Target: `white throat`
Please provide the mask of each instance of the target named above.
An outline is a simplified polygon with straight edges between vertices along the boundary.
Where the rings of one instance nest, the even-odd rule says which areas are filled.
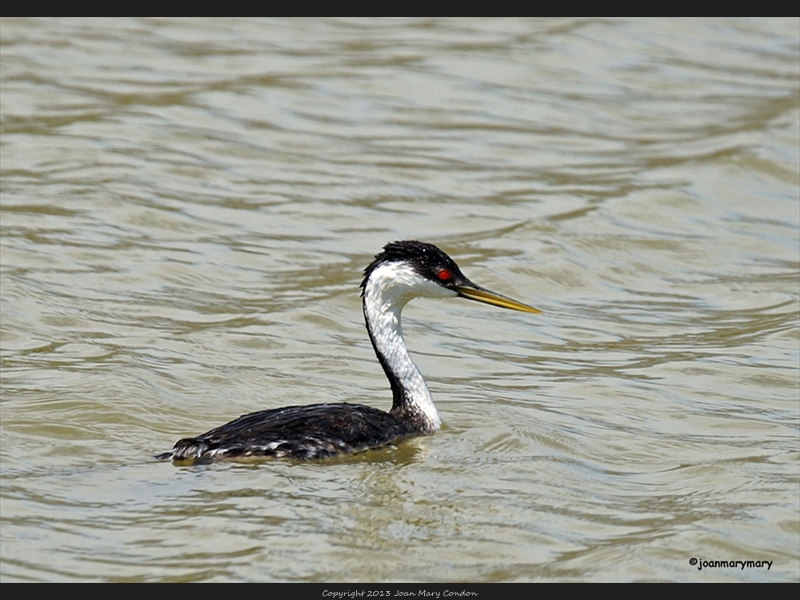
[[[363,308],[369,331],[374,347],[391,383],[394,394],[393,413],[408,413],[424,421],[424,427],[430,432],[439,428],[441,422],[427,386],[419,370],[411,358],[402,336],[401,313],[406,303],[416,297],[451,297],[456,293],[422,277],[410,265],[395,262],[378,265],[371,273],[364,288],[363,297]]]

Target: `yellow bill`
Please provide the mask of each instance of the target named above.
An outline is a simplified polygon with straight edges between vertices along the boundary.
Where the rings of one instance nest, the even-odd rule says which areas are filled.
[[[542,311],[533,307],[485,289],[471,283],[464,285],[455,285],[454,288],[459,295],[466,298],[500,307],[524,312],[540,314]]]

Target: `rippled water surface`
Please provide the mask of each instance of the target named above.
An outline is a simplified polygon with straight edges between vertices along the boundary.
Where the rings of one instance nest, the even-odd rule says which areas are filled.
[[[3,20],[0,24],[2,155],[0,277],[2,346],[0,578],[4,581],[797,581],[800,576],[800,337],[797,332],[800,285],[800,23],[796,20]],[[243,413],[290,404],[348,400],[388,409],[391,394],[365,334],[358,290],[362,269],[386,242],[409,237],[435,242],[454,257],[473,281],[541,308],[543,315],[514,313],[463,301],[418,300],[405,310],[405,337],[431,388],[445,426],[435,435],[347,459],[318,463],[271,462],[184,467],[151,460],[181,437],[197,434]],[[702,566],[720,560],[771,561],[743,568]]]

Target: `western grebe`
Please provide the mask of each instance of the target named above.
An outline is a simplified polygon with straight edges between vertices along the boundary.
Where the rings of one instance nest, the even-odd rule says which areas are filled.
[[[406,438],[432,434],[441,424],[427,385],[409,354],[402,335],[401,312],[406,303],[416,297],[444,298],[457,296],[523,312],[540,313],[538,309],[487,290],[471,282],[450,257],[434,245],[417,241],[398,241],[386,245],[365,270],[361,288],[363,311],[369,336],[378,359],[389,381],[393,396],[393,407],[387,412],[366,406],[346,403],[329,403],[272,409],[245,415],[196,437],[179,440],[171,451],[157,457],[183,464],[252,457],[266,457],[300,459],[317,459],[355,453],[387,445]]]

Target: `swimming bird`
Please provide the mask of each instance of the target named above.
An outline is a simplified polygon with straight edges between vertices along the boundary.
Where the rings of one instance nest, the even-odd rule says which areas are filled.
[[[179,440],[171,451],[156,457],[183,464],[261,457],[300,459],[318,459],[351,454],[388,445],[407,438],[432,434],[440,427],[440,419],[428,388],[404,342],[401,325],[401,310],[414,297],[446,298],[461,297],[509,309],[538,314],[538,309],[480,287],[469,280],[450,257],[434,245],[418,241],[397,241],[386,245],[365,270],[361,288],[362,305],[368,334],[378,359],[389,381],[393,397],[392,408],[387,412],[367,406],[347,403],[328,403],[270,409],[245,415],[198,436]]]

